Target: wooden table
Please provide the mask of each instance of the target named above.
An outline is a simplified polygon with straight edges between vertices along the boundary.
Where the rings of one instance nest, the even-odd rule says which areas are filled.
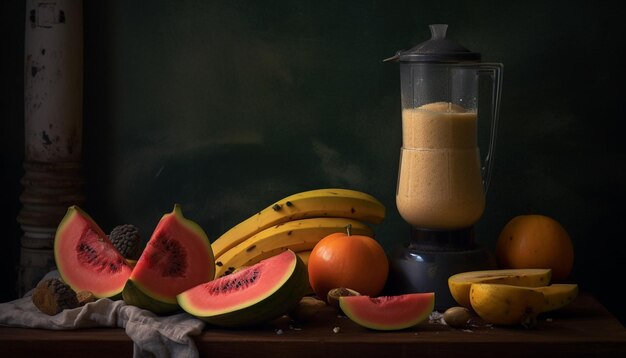
[[[344,358],[359,357],[515,357],[533,358],[553,355],[564,357],[626,357],[626,328],[613,316],[590,294],[581,294],[570,306],[540,317],[537,327],[531,330],[514,327],[495,327],[479,323],[467,330],[454,329],[436,322],[426,322],[409,330],[389,332],[371,331],[358,326],[329,307],[312,321],[295,326],[288,319],[281,319],[261,328],[246,330],[229,330],[207,327],[201,335],[194,337],[201,357],[270,357],[275,358],[298,357],[340,357]],[[0,327],[0,357],[33,357],[45,354],[57,357],[131,357],[133,353],[133,343],[122,329],[109,328],[62,331]]]

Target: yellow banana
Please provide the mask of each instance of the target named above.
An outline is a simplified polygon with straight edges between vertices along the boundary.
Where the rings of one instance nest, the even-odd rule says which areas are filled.
[[[296,253],[302,260],[307,267],[308,267],[308,262],[312,249],[308,249],[310,250],[297,251]],[[307,284],[307,289],[305,295],[314,295],[315,293],[310,284]]]
[[[555,310],[564,307],[573,301],[578,295],[578,284],[553,284],[548,286],[532,288],[535,290],[543,293],[545,301],[541,312],[545,312]]]
[[[293,220],[316,217],[342,217],[351,218],[368,223],[379,224],[385,218],[385,208],[383,204],[371,195],[360,191],[336,188],[326,188],[301,192],[286,197],[272,204],[233,227],[220,236],[211,244],[215,257],[218,258],[230,249],[263,230],[278,224]]]
[[[364,223],[350,218],[318,217],[290,221],[270,227],[245,240],[224,253],[216,259],[216,278],[231,272],[241,266],[248,266],[258,262],[264,258],[272,256],[285,250],[290,249],[295,252],[307,250],[311,250],[321,239],[332,233],[346,231],[346,226],[351,225],[352,234],[359,235],[374,236],[373,228]]]
[[[279,248],[272,250],[267,251],[262,253],[257,256],[251,258],[251,259],[235,269],[237,270],[243,267],[247,267],[259,262],[265,259],[273,256],[280,253],[287,249],[283,247],[279,247]],[[313,249],[306,249],[304,250],[295,252],[302,260],[305,265],[308,265],[308,260]],[[311,243],[302,244],[302,247],[309,247]],[[298,245],[294,245],[295,248],[301,247]],[[223,263],[219,259],[220,265]]]
[[[306,266],[307,264],[308,266],[308,262],[312,249],[307,249],[309,250],[297,251],[296,253],[302,260]]]
[[[529,287],[523,287],[503,284],[481,283],[473,283],[470,289],[470,299],[473,310],[486,322],[499,325],[514,325],[521,324],[525,326],[533,326],[536,321],[537,315],[542,312],[544,305],[545,298],[542,292]]]
[[[493,270],[485,270],[464,272],[450,276],[448,280],[448,284],[451,294],[458,304],[467,308],[471,308],[469,293],[470,293],[470,287],[472,283],[488,283],[507,284],[517,286],[524,286],[531,287],[546,286],[550,283],[551,277],[551,269],[495,269]]]

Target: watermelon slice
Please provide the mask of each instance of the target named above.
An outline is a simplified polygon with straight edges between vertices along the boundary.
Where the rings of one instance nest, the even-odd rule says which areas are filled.
[[[400,330],[415,326],[427,319],[434,309],[435,296],[433,292],[426,293],[415,293],[393,296],[383,296],[374,298],[367,296],[343,296],[339,297],[339,304],[341,309],[347,317],[356,323],[364,327],[375,330]]]
[[[123,288],[133,269],[123,256],[119,253],[103,231],[98,225],[87,213],[77,206],[73,205],[69,207],[64,217],[57,228],[55,236],[54,247],[55,262],[61,278],[67,284],[76,292],[85,291],[91,291],[96,298],[119,298]]]
[[[243,327],[252,326],[268,322],[292,310],[301,300],[308,288],[308,278],[305,266],[301,258],[291,250],[287,249],[281,253],[261,261],[254,265],[242,270],[196,286],[179,294],[177,298],[180,305],[185,311],[212,324],[227,327]]]
[[[158,314],[170,313],[180,309],[177,303],[176,295],[190,288],[213,278],[215,274],[215,261],[210,242],[204,230],[195,222],[184,217],[180,205],[175,204],[173,212],[163,215],[130,275],[122,294],[126,303],[146,309]]]

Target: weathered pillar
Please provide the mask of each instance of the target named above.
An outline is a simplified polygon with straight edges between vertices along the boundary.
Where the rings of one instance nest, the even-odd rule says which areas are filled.
[[[83,84],[83,0],[28,0],[26,7],[24,85],[25,133],[25,150],[24,175],[21,181],[24,190],[20,197],[22,207],[17,219],[22,228],[21,253],[17,287],[20,296],[30,289],[48,272],[54,268],[53,242],[57,226],[70,205],[84,203],[83,188],[84,184],[81,161],[82,148]]]

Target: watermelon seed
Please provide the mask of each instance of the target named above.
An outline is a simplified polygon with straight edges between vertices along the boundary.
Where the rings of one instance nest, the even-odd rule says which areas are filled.
[[[258,269],[253,271],[243,271],[249,274],[247,275],[238,275],[234,278],[223,279],[219,284],[212,288],[210,294],[219,294],[223,292],[225,293],[229,292],[233,290],[237,290],[246,288],[252,284],[256,281],[259,275]]]

